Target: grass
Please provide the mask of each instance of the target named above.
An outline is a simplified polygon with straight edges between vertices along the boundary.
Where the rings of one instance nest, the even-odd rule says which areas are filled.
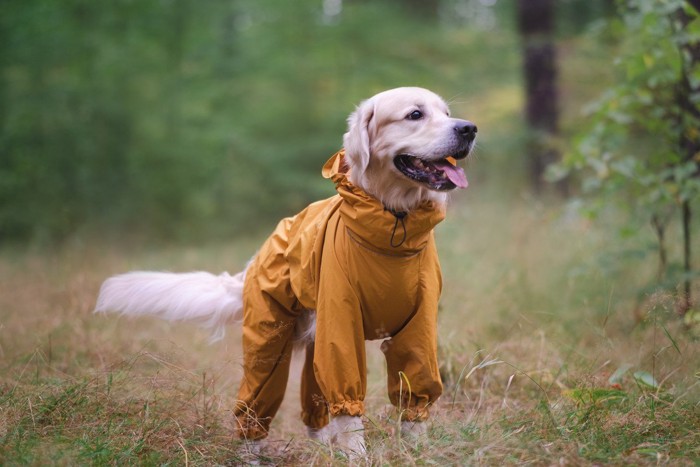
[[[509,206],[490,201],[488,194],[473,191],[455,198],[449,218],[438,232],[445,279],[440,326],[440,361],[446,391],[433,412],[428,441],[412,446],[399,440],[395,414],[387,404],[383,359],[374,342],[369,344],[368,433],[369,461],[375,465],[454,464],[653,464],[696,465],[700,460],[700,423],[698,369],[700,343],[674,316],[672,297],[660,294],[645,301],[641,322],[633,312],[636,305],[635,290],[654,273],[642,263],[622,262],[612,271],[600,266],[600,258],[612,251],[610,227],[574,216],[558,205],[545,206],[524,197]],[[77,244],[51,254],[4,252],[0,265],[0,349],[3,364],[0,376],[0,462],[4,465],[145,464],[209,465],[242,463],[247,459],[244,445],[234,438],[231,409],[241,374],[238,330],[232,329],[224,342],[209,347],[206,334],[187,325],[172,326],[155,320],[131,320],[90,315],[100,283],[107,275],[136,268],[234,270],[242,267],[260,239],[250,238],[222,245],[144,250],[115,249]],[[263,463],[306,465],[344,464],[343,457],[306,439],[298,415],[296,361],[287,398],[275,422]]]

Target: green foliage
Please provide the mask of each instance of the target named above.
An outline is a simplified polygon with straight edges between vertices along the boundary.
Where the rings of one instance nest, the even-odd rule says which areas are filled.
[[[6,0],[0,6],[0,239],[49,240],[69,236],[85,226],[109,232],[137,232],[169,238],[222,237],[261,223],[267,229],[272,220],[294,212],[310,201],[333,193],[332,184],[319,178],[320,166],[341,146],[346,117],[361,99],[386,88],[402,85],[422,85],[444,92],[448,98],[477,92],[499,76],[512,80],[510,69],[517,55],[509,52],[507,40],[489,40],[496,57],[475,67],[469,57],[483,46],[479,28],[467,28],[469,18],[455,18],[456,1],[436,1],[441,15],[425,17],[394,1],[344,2],[341,14],[324,13],[321,0],[226,1],[158,0],[97,2],[89,0]],[[492,12],[493,8],[475,3],[471,10]]]
[[[617,83],[587,109],[588,124],[583,127],[575,141],[575,150],[568,153],[559,164],[550,168],[548,176],[556,181],[574,172],[581,174],[584,193],[598,198],[585,207],[594,214],[609,201],[616,200],[633,209],[633,218],[651,223],[657,237],[657,245],[652,250],[658,251],[657,287],[672,289],[684,283],[684,297],[677,307],[684,314],[692,305],[692,280],[697,275],[691,268],[691,204],[700,194],[698,167],[700,160],[700,80],[700,57],[697,50],[700,37],[700,19],[697,11],[684,0],[634,0],[619,3],[620,17],[607,23],[606,33],[618,38],[620,51],[615,63],[618,75]],[[682,246],[683,254],[682,269],[668,260],[666,232],[677,209],[681,207]],[[629,228],[622,234],[628,237],[639,229]],[[649,292],[648,288],[640,291],[640,295]]]
[[[685,70],[686,62],[681,51],[683,44],[700,39],[700,24],[696,11],[686,6],[684,0],[672,0],[661,2],[654,0],[635,0],[630,2],[621,2],[621,17],[608,23],[608,33],[612,33],[620,39],[620,53],[615,62],[618,74],[617,84],[586,110],[588,123],[580,133],[576,141],[576,150],[568,153],[561,164],[551,168],[550,177],[555,180],[574,171],[581,172],[584,192],[597,194],[609,199],[621,199],[628,203],[647,219],[685,201],[697,198],[700,193],[700,181],[696,176],[698,160],[687,158],[680,145],[682,135],[697,137],[700,122],[684,111],[678,98],[679,84],[684,72],[696,76],[700,73],[700,69]],[[685,28],[680,25],[676,13],[684,7],[693,20]],[[698,102],[700,95],[694,95],[693,99]]]

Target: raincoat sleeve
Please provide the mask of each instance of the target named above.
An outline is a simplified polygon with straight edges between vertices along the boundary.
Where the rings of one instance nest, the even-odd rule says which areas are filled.
[[[442,393],[442,387],[437,358],[437,324],[438,302],[441,290],[441,274],[436,250],[432,240],[424,253],[420,285],[420,296],[415,313],[399,332],[389,339],[383,342],[381,348],[386,357],[389,398],[392,404],[398,409],[402,420],[411,421],[423,421],[429,417],[428,407],[437,400]]]
[[[346,236],[327,235],[320,269],[317,302],[317,312],[314,360],[314,372],[319,386],[324,397],[328,403],[331,416],[343,415],[358,416],[364,414],[364,402],[366,391],[366,367],[365,340],[360,302],[343,269],[343,245],[337,244],[347,240]],[[337,216],[328,227],[329,232],[338,232]]]

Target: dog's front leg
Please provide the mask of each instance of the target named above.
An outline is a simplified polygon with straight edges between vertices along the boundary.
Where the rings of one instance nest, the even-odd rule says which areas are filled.
[[[352,459],[358,459],[366,455],[366,447],[364,437],[364,429],[361,417],[364,412],[364,402],[367,381],[365,343],[362,308],[355,290],[338,263],[338,259],[324,253],[320,274],[320,281],[318,290],[315,339],[313,359],[314,376],[320,391],[327,404],[334,446],[343,451]]]
[[[334,436],[335,444],[338,448],[347,454],[350,459],[357,459],[366,455],[366,448],[364,436],[364,427],[360,416],[339,415],[331,419],[330,428]]]
[[[333,437],[333,426],[330,422],[329,424],[321,428],[317,428],[307,427],[307,436],[312,440],[324,444],[331,444]]]

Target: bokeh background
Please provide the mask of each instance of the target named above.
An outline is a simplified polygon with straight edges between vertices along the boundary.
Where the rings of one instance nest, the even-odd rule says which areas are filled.
[[[475,0],[268,0],[205,1],[189,0],[98,1],[6,0],[0,6],[0,77],[3,87],[0,96],[0,239],[48,244],[80,236],[118,239],[198,241],[227,238],[259,227],[267,230],[278,217],[294,213],[309,202],[332,193],[332,187],[317,175],[323,162],[341,146],[346,117],[361,100],[387,88],[405,85],[424,86],[437,92],[452,104],[454,114],[475,121],[481,129],[475,164],[471,167],[473,190],[493,190],[504,202],[527,187],[525,101],[523,43],[515,1]],[[594,23],[615,14],[613,1],[561,0],[544,39],[559,46],[557,81],[561,126],[565,134],[575,129],[581,107],[610,81],[613,55],[605,40],[584,37]]]

